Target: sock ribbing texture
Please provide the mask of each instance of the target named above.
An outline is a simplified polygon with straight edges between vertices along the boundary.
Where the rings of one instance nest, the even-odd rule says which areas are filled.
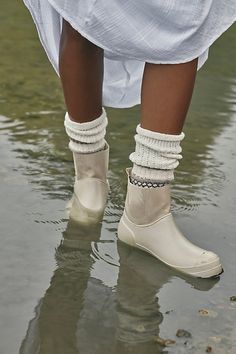
[[[143,128],[138,124],[136,128],[137,133],[134,138],[136,142],[135,151],[129,155],[129,159],[133,162],[133,167],[131,173],[132,177],[136,178],[139,180],[145,180],[159,182],[171,182],[174,178],[174,169],[179,165],[179,161],[182,157],[181,153],[182,149],[179,143],[184,139],[185,135],[182,131],[179,135],[165,134],[148,130]]]
[[[89,122],[82,123],[78,123],[71,120],[69,115],[70,114],[66,113],[64,123],[65,128],[66,132],[70,139],[69,147],[72,152],[79,153],[90,153],[99,151],[103,149],[105,145],[106,125],[107,127],[108,121],[107,116],[104,107],[102,107],[102,114],[97,118]]]

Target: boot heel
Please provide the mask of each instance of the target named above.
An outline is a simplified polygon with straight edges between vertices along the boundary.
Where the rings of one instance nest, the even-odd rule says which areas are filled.
[[[126,224],[124,219],[124,215],[123,215],[118,225],[118,238],[125,243],[131,246],[136,247],[136,245],[134,235],[132,231]]]

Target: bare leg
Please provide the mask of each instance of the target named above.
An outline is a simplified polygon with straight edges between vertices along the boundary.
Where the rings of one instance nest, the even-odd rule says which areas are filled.
[[[102,96],[103,74],[103,50],[92,43],[80,35],[76,30],[71,27],[69,23],[63,20],[63,27],[60,44],[59,64],[59,68],[67,109],[70,116],[74,121],[81,123],[93,120],[101,115],[102,111]]]
[[[218,275],[222,272],[222,266],[218,256],[214,253],[197,247],[185,238],[174,222],[171,213],[171,189],[167,182],[173,181],[174,175],[174,170],[178,165],[178,161],[181,157],[181,150],[180,143],[184,136],[182,129],[191,99],[195,80],[197,65],[197,58],[189,63],[173,65],[146,64],[143,80],[142,91],[141,127],[137,126],[136,144],[135,151],[129,157],[133,163],[133,167],[128,169],[127,193],[124,212],[118,225],[118,238],[129,245],[142,248],[166,264],[188,274],[198,277],[206,278]],[[164,185],[158,185],[157,181],[164,181]]]
[[[143,77],[141,97],[142,102],[141,109],[141,126],[143,128],[162,133],[171,134],[179,134],[182,130],[193,92],[197,67],[197,58],[192,61],[186,63],[176,64],[156,64],[146,63]]]

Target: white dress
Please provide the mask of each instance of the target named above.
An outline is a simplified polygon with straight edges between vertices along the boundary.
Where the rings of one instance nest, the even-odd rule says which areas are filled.
[[[52,64],[58,73],[59,40],[62,27],[62,18],[66,19],[73,27],[89,40],[104,49],[104,68],[103,105],[120,108],[133,106],[140,103],[141,81],[145,62],[158,63],[183,63],[198,57],[198,70],[204,64],[208,57],[208,49],[216,39],[236,21],[236,0],[23,0],[30,11],[36,24],[41,41]]]

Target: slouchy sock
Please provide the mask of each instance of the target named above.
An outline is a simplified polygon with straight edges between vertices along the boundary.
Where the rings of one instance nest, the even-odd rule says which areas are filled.
[[[104,149],[105,145],[106,125],[107,127],[108,121],[107,116],[104,107],[102,107],[102,114],[97,118],[91,121],[83,123],[79,123],[72,121],[68,113],[66,113],[64,123],[65,128],[66,132],[70,139],[69,147],[72,152],[79,153],[91,153],[99,151]]]
[[[136,144],[135,147],[135,151],[129,155],[129,159],[133,162],[133,167],[131,173],[131,183],[149,187],[154,185],[154,187],[167,183],[169,183],[174,180],[174,169],[179,165],[179,161],[182,157],[181,153],[182,149],[179,143],[184,139],[185,135],[182,131],[179,135],[165,134],[148,130],[143,128],[138,124],[136,128],[136,135],[134,136]]]

